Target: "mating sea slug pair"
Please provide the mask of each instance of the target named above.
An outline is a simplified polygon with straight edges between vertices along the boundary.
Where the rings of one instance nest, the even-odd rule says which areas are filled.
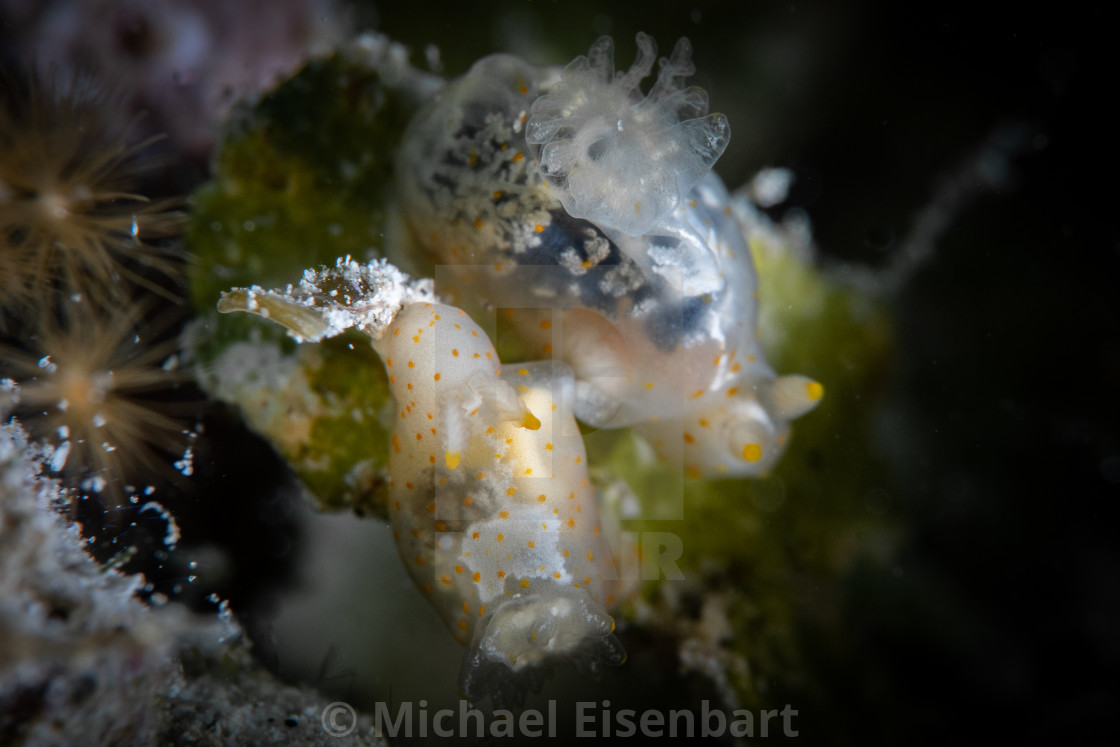
[[[680,39],[646,96],[639,87],[656,60],[654,41],[639,33],[637,60],[627,72],[614,71],[612,41],[605,36],[563,70],[536,68],[509,54],[487,57],[440,91],[414,119],[399,150],[392,259],[416,274],[434,276],[442,304],[427,281],[413,281],[383,259],[363,266],[347,258],[283,291],[243,289],[225,294],[218,308],[255,312],[279,322],[303,340],[318,340],[352,326],[369,333],[385,365],[396,410],[389,465],[390,522],[406,568],[458,640],[469,646],[459,683],[468,698],[510,702],[538,685],[549,662],[562,659],[591,674],[625,659],[608,611],[624,592],[617,555],[603,538],[578,420],[598,428],[631,426],[667,458],[676,453],[690,477],[757,475],[774,465],[787,441],[790,420],[810,410],[822,396],[822,386],[803,376],[775,376],[756,339],[757,281],[749,250],[713,166],[731,135],[725,117],[707,113],[707,95],[683,82],[693,72],[688,41]],[[477,320],[503,310],[538,362],[503,364]]]

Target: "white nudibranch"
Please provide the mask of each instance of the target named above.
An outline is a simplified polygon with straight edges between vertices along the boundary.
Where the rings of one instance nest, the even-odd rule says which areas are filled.
[[[537,157],[540,171],[569,214],[635,237],[646,233],[669,212],[678,206],[724,151],[731,135],[727,119],[723,114],[708,114],[708,96],[701,87],[684,87],[684,79],[695,72],[688,40],[679,39],[669,59],[661,58],[657,81],[643,98],[639,84],[651,71],[656,55],[656,44],[646,33],[637,34],[638,57],[627,73],[615,72],[613,39],[605,36],[596,41],[587,56],[579,56],[565,68],[560,82],[533,103],[526,126],[526,140]]]
[[[621,590],[617,565],[601,532],[596,495],[590,483],[583,441],[571,412],[572,377],[567,365],[553,361],[502,366],[486,333],[463,310],[424,299],[428,290],[382,262],[364,266],[342,259],[334,268],[308,273],[298,287],[284,291],[234,290],[222,296],[221,311],[247,311],[284,324],[295,337],[318,339],[354,326],[368,333],[385,366],[395,407],[389,466],[389,517],[398,550],[414,582],[431,602],[458,641],[469,646],[460,677],[460,689],[473,701],[490,695],[496,706],[518,702],[543,679],[543,668],[555,661],[567,661],[588,674],[621,663],[625,657],[608,610]],[[329,293],[341,287],[353,289],[351,293]]]
[[[654,42],[640,33],[638,59],[627,73],[614,73],[610,38],[603,38],[561,72],[537,68],[507,54],[479,60],[466,75],[442,89],[411,123],[397,156],[397,225],[390,247],[396,261],[421,275],[438,271],[439,290],[474,315],[504,308],[521,337],[533,343],[538,358],[560,358],[575,370],[575,417],[597,428],[633,426],[663,455],[683,454],[684,469],[692,477],[760,475],[776,463],[788,441],[789,421],[813,408],[823,395],[822,385],[800,376],[778,377],[766,361],[757,339],[758,281],[749,250],[721,180],[709,170],[726,145],[730,131],[722,115],[707,115],[707,94],[681,83],[693,70],[688,42],[679,41],[647,97],[640,96],[639,81],[653,69]]]
[[[387,246],[398,263],[422,276],[433,275],[451,305],[438,304],[431,281],[414,281],[384,261],[360,265],[347,258],[285,290],[239,289],[223,295],[221,311],[248,311],[285,325],[296,338],[315,341],[353,327],[368,333],[384,361],[396,409],[390,456],[390,522],[407,570],[458,640],[469,646],[459,684],[471,700],[490,694],[496,706],[516,701],[542,681],[542,666],[563,659],[592,674],[625,658],[608,611],[625,591],[603,534],[577,419],[599,428],[631,426],[663,455],[680,454],[690,477],[759,475],[776,463],[789,437],[789,421],[812,409],[824,394],[820,384],[800,375],[776,376],[757,340],[758,282],[751,255],[720,178],[709,171],[727,144],[730,129],[722,115],[707,115],[707,94],[682,82],[693,70],[688,42],[680,40],[644,99],[638,84],[653,69],[654,42],[639,34],[637,62],[625,73],[614,73],[611,40],[603,38],[563,71],[535,68],[509,54],[487,57],[438,92],[409,125],[399,149]],[[472,318],[501,311],[539,362],[502,366],[487,335]]]

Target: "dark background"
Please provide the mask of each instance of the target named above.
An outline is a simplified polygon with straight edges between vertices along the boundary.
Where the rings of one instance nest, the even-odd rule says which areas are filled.
[[[438,42],[448,72],[458,72],[481,54],[507,48],[555,62],[583,52],[601,32],[616,36],[619,66],[633,58],[632,33],[644,29],[666,49],[680,33],[693,38],[698,82],[732,121],[732,145],[716,169],[733,186],[764,165],[792,166],[800,177],[790,202],[808,209],[824,258],[883,266],[903,244],[946,177],[968,161],[999,127],[1022,134],[1002,186],[972,192],[937,242],[934,255],[901,290],[894,304],[901,335],[894,412],[912,442],[897,452],[894,478],[910,528],[897,563],[895,586],[857,576],[844,612],[851,648],[821,668],[836,701],[803,737],[859,744],[977,744],[991,739],[1104,745],[1120,733],[1120,564],[1116,528],[1120,462],[1116,392],[1120,371],[1116,307],[1120,237],[1115,221],[1115,116],[1108,111],[1117,72],[1102,5],[920,4],[855,0],[835,3],[647,3],[641,11],[602,10],[590,3],[509,3],[520,29],[548,46],[517,48],[502,29],[467,39],[475,8],[428,15],[425,24],[410,23],[411,9],[398,5],[379,8],[381,29],[415,46]]]
[[[607,4],[577,0],[492,3],[358,3],[356,18],[417,49],[439,45],[444,73],[455,76],[484,54],[511,50],[537,63],[570,61],[603,32],[616,37],[620,67],[634,58],[633,33],[646,30],[667,52],[682,33],[693,40],[698,83],[732,122],[732,143],[716,170],[734,187],[764,165],[791,166],[799,177],[787,207],[807,210],[825,262],[887,266],[908,241],[919,213],[1001,127],[1021,135],[1006,162],[1006,177],[995,189],[965,179],[964,201],[926,261],[892,301],[901,334],[890,411],[907,440],[895,450],[891,477],[908,527],[895,568],[896,584],[856,573],[841,614],[851,635],[845,652],[818,652],[823,689],[835,695],[824,711],[804,715],[803,741],[860,744],[977,744],[996,739],[1109,745],[1120,733],[1120,559],[1116,528],[1120,490],[1120,435],[1116,429],[1120,355],[1115,298],[1120,273],[1120,233],[1115,220],[1116,57],[1104,5],[1053,4],[907,3],[875,1]],[[6,59],[25,55],[28,30],[8,23],[0,31]],[[187,181],[204,176],[204,159],[174,178]]]

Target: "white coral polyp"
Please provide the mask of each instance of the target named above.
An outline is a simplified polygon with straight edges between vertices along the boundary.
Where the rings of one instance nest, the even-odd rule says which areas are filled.
[[[647,34],[637,34],[638,57],[626,73],[615,73],[612,38],[604,36],[594,43],[587,56],[577,57],[564,71],[560,82],[531,106],[525,137],[534,148],[542,177],[553,188],[568,214],[635,236],[649,233],[662,217],[678,206],[724,151],[730,139],[730,127],[723,114],[708,114],[707,92],[698,87],[684,87],[683,80],[695,71],[688,39],[679,39],[670,58],[661,58],[656,84],[643,99],[639,83],[651,72],[657,46]]]

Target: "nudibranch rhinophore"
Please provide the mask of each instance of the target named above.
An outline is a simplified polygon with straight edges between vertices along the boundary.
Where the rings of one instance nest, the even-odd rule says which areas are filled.
[[[411,576],[459,642],[469,646],[460,677],[460,689],[473,701],[490,695],[495,705],[521,701],[527,689],[537,689],[550,662],[562,660],[589,674],[623,662],[625,656],[608,611],[623,590],[617,563],[600,527],[597,498],[590,481],[582,436],[571,412],[573,374],[564,363],[549,361],[502,366],[487,335],[462,309],[434,302],[430,284],[415,283],[385,262],[362,265],[345,258],[328,270],[306,272],[299,286],[281,292],[242,288],[223,295],[220,311],[250,311],[285,325],[297,339],[315,341],[355,326],[368,334],[384,363],[395,404],[389,466],[389,517],[398,550]]]
[[[765,359],[757,338],[757,277],[745,239],[730,209],[727,191],[710,168],[729,142],[729,125],[722,115],[709,113],[706,93],[683,82],[694,70],[687,41],[680,40],[646,96],[639,84],[651,71],[656,49],[649,36],[638,34],[638,59],[627,72],[614,71],[612,40],[605,36],[561,72],[536,68],[511,55],[496,55],[479,60],[464,77],[449,84],[413,119],[400,149],[397,164],[399,225],[390,246],[396,261],[420,274],[435,274],[440,291],[473,314],[504,308],[540,358],[560,358],[576,373],[574,415],[595,428],[634,426],[662,455],[683,454],[683,467],[693,477],[758,475],[776,463],[788,439],[789,421],[813,408],[824,393],[821,384],[801,375],[777,376]]]

